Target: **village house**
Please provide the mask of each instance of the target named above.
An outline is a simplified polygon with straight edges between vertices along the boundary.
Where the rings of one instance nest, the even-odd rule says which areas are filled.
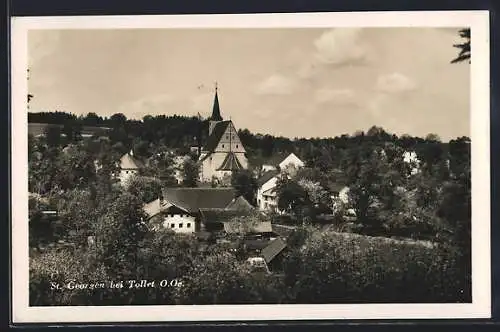
[[[293,153],[285,154],[279,153],[264,162],[262,166],[262,171],[264,172],[276,170],[283,170],[288,167],[292,166],[297,169],[305,166],[304,162],[298,157]]]
[[[265,168],[265,171],[258,180],[257,203],[259,210],[264,211],[277,211],[277,196],[275,191],[280,174],[286,171],[289,175],[304,166],[304,162],[298,158],[295,154],[291,153],[285,156],[281,155],[279,159],[275,159],[276,163],[267,163],[263,165],[263,171]]]
[[[121,184],[126,185],[129,179],[134,176],[139,174],[140,169],[144,167],[144,163],[134,156],[132,149],[131,151],[123,155],[120,159],[119,166],[120,170],[118,176]]]
[[[148,220],[150,224],[160,225],[177,233],[193,233],[206,230],[206,222],[202,213],[206,213],[213,210],[226,210],[230,211],[235,215],[245,215],[245,210],[236,206],[251,205],[242,197],[236,197],[235,189],[229,188],[165,188],[162,193],[163,197],[144,205],[144,210],[148,216]]]
[[[417,174],[420,170],[420,165],[421,163],[415,151],[405,151],[403,154],[403,160],[406,164],[410,166],[410,175],[412,175]]]
[[[217,91],[217,86],[216,88],[212,114],[209,120],[209,133],[207,141],[202,149],[199,157],[200,169],[200,181],[205,182],[209,182],[215,179],[221,181],[226,181],[231,175],[235,171],[248,168],[248,161],[246,155],[246,151],[239,138],[237,130],[231,120],[224,121],[221,115],[220,110]]]

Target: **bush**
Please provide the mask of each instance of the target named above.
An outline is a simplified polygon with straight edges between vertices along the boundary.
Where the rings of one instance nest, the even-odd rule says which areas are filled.
[[[328,230],[323,232],[311,231],[311,235],[300,249],[290,251],[285,260],[285,271],[287,283],[292,289],[290,302],[299,303],[343,303],[438,302],[471,302],[470,279],[466,266],[471,264],[463,260],[457,248],[425,242],[409,241],[398,241],[386,238],[361,236],[349,233],[339,233]]]

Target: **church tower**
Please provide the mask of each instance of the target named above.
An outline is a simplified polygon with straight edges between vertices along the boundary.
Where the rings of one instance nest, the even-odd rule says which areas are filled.
[[[223,120],[220,113],[220,108],[218,99],[217,86],[217,82],[215,85],[215,95],[212,114],[209,120],[209,136],[211,135],[213,130],[218,122],[220,122]]]

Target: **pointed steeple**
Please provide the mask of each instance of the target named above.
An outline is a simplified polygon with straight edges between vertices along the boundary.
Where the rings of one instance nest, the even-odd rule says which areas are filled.
[[[220,109],[219,105],[217,89],[217,83],[215,83],[215,95],[213,107],[212,115],[210,119],[212,121],[221,121],[223,120],[220,113]]]

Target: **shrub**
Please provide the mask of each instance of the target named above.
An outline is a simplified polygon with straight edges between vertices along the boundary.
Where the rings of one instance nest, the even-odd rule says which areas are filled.
[[[386,238],[365,236],[348,233],[339,233],[329,230],[320,232],[311,230],[310,236],[300,249],[289,252],[285,261],[286,282],[292,288],[290,301],[298,303],[323,303],[426,302],[470,302],[470,279],[466,267],[469,263],[464,261],[456,248],[419,241],[398,241]]]

